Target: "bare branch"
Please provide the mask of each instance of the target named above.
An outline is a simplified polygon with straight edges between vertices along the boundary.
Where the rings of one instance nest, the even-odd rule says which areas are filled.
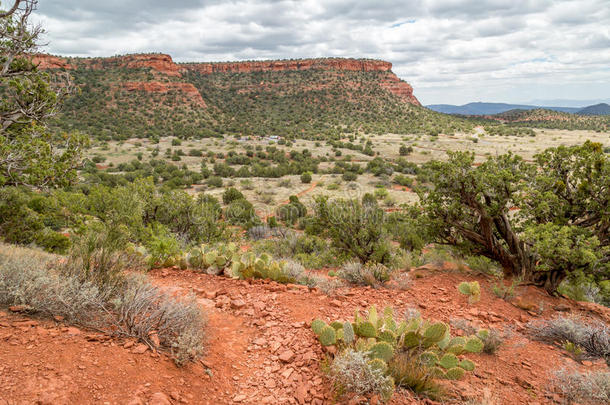
[[[16,11],[19,5],[22,0],[15,0],[15,2],[11,9],[10,9],[6,12],[4,12],[0,13],[0,18],[8,17]]]

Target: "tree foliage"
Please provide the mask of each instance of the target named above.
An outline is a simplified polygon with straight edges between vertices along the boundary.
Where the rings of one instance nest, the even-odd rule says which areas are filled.
[[[37,3],[35,0],[22,0],[16,2],[9,12],[0,13],[0,186],[11,185],[24,185],[36,187],[49,187],[68,184],[76,179],[76,169],[80,163],[82,151],[87,142],[83,136],[77,134],[53,133],[47,129],[46,122],[57,113],[62,98],[71,91],[72,86],[68,76],[59,74],[53,76],[53,80],[47,73],[40,72],[29,56],[37,51],[37,39],[43,31],[40,27],[29,24],[28,20]]]
[[[490,158],[479,166],[474,165],[474,154],[462,152],[451,152],[447,162],[433,161],[425,166],[431,186],[419,190],[427,221],[437,242],[453,245],[472,253],[482,255],[498,261],[503,267],[506,276],[522,276],[524,280],[553,292],[566,277],[580,277],[608,278],[610,253],[609,242],[610,216],[610,164],[600,145],[588,141],[582,145],[551,148],[536,156],[534,164],[510,153]]]

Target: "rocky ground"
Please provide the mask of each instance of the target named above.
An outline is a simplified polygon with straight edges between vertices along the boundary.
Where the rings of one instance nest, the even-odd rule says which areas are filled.
[[[0,312],[0,404],[228,404],[294,404],[361,403],[358,397],[335,401],[320,366],[324,354],[308,324],[316,317],[327,320],[352,319],[355,309],[365,310],[375,303],[379,309],[390,304],[398,315],[410,308],[418,309],[424,317],[448,322],[459,319],[466,319],[481,327],[490,327],[505,331],[509,336],[495,355],[483,354],[469,356],[477,363],[477,369],[461,381],[453,383],[450,392],[455,403],[490,404],[544,404],[561,403],[562,398],[548,390],[552,371],[565,367],[583,370],[606,368],[602,360],[578,363],[557,347],[530,340],[525,332],[524,324],[535,318],[547,318],[566,313],[578,314],[596,321],[610,322],[610,312],[607,308],[550,297],[531,287],[519,291],[521,308],[495,297],[485,279],[455,272],[419,269],[406,289],[344,288],[331,297],[303,286],[279,284],[260,280],[241,281],[187,271],[164,269],[150,273],[158,284],[179,294],[193,292],[208,313],[207,353],[201,361],[178,369],[166,355],[152,352],[148,347],[133,341],[110,338],[98,333],[65,326],[60,320],[38,320],[10,311]],[[455,288],[460,281],[476,279],[482,284],[482,300],[471,305]],[[407,391],[396,391],[391,404],[423,404],[432,402],[414,397]]]

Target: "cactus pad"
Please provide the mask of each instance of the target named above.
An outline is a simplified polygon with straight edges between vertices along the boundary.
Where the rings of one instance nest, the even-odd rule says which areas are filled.
[[[377,336],[378,340],[386,342],[391,344],[395,344],[397,337],[395,333],[394,333],[390,330],[385,330],[380,332]]]
[[[448,353],[444,355],[443,355],[439,361],[438,364],[442,366],[442,367],[446,369],[450,369],[458,366],[459,362],[459,359],[454,354]]]
[[[343,323],[339,321],[334,321],[329,325],[332,327],[336,330],[343,328]]]
[[[443,339],[444,336],[448,329],[447,325],[441,322],[433,324],[426,328],[423,334],[423,338],[431,342],[438,342]]]
[[[484,345],[482,341],[478,338],[473,336],[469,338],[464,346],[465,351],[472,353],[480,353],[483,349]]]
[[[473,371],[475,368],[475,363],[470,360],[466,359],[460,360],[459,367],[465,370],[466,371]]]
[[[320,335],[324,327],[328,326],[327,325],[324,321],[319,319],[312,320],[311,327],[314,333],[318,336]]]
[[[384,374],[387,372],[388,368],[386,362],[381,359],[377,358],[373,358],[375,359],[372,359],[367,362],[371,369],[380,371],[380,372]]]
[[[369,350],[371,358],[376,358],[381,359],[387,362],[393,357],[394,351],[392,347],[389,343],[385,342],[379,342],[372,345]]]
[[[373,323],[366,321],[359,324],[357,330],[358,328],[358,335],[364,337],[370,338],[371,337],[376,337],[377,333],[376,325],[375,327]]]
[[[445,378],[451,380],[457,380],[462,378],[464,374],[464,370],[463,369],[458,367],[456,367],[449,369],[445,374]]]
[[[353,343],[355,338],[354,330],[352,324],[349,322],[345,322],[343,325],[343,339],[345,343],[349,345]]]
[[[336,334],[335,329],[327,325],[322,329],[322,330],[319,336],[320,341],[323,346],[327,346],[334,345],[336,342]]]

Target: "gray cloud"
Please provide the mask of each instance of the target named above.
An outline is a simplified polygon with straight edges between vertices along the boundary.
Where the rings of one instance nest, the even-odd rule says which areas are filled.
[[[337,56],[377,58],[392,61],[396,73],[414,86],[415,94],[425,103],[461,103],[478,100],[518,102],[536,98],[602,98],[610,92],[610,10],[607,0],[235,0],[164,0],[41,0],[36,17],[48,31],[45,39],[49,44],[45,51],[56,54],[76,56],[103,56],[139,52],[168,52],[176,61],[209,61]]]

